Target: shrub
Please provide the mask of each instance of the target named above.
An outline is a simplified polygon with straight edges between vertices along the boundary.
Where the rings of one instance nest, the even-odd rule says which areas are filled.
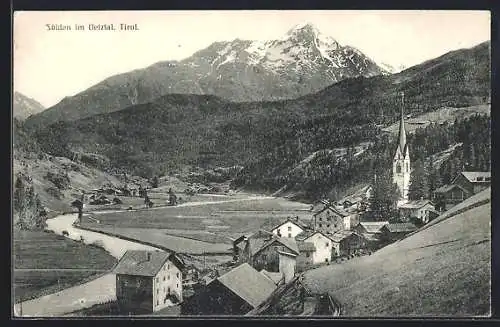
[[[68,231],[64,230],[62,232],[63,237],[64,236],[69,236],[69,235]]]
[[[70,180],[68,175],[66,174],[58,173],[48,172],[45,177],[45,179],[46,179],[53,183],[59,190],[63,190],[69,188],[70,184]]]

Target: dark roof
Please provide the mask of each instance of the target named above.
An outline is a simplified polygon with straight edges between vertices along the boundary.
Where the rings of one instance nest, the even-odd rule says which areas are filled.
[[[299,252],[313,252],[316,250],[315,245],[311,242],[299,242],[301,241],[297,242],[297,247],[298,245]]]
[[[331,205],[325,205],[324,208],[313,214],[313,216],[315,216],[327,210],[329,210],[333,212],[342,217],[344,217],[348,216],[348,214],[344,212],[337,209]]]
[[[433,205],[431,201],[429,200],[411,200],[413,201],[409,201],[400,205],[400,208],[411,209],[417,209],[429,204]]]
[[[356,235],[356,233],[352,231],[338,231],[329,237],[332,241],[337,243],[348,237],[349,237],[352,235]]]
[[[277,225],[270,230],[272,230],[276,229],[279,227],[280,227],[288,222],[290,222],[293,224],[294,224],[302,229],[305,229],[309,227],[308,224],[305,223],[297,219],[287,218],[286,221],[283,222]]]
[[[388,224],[383,227],[384,228],[388,230],[388,231],[392,233],[409,232],[416,230],[418,228],[412,223],[408,223],[410,222],[406,223],[398,223]]]
[[[243,263],[243,264],[233,269],[227,273],[217,278],[218,281],[254,308],[258,306],[267,299],[268,299],[277,287],[275,283],[269,278],[260,273],[249,265],[248,263]]]
[[[454,188],[459,188],[463,191],[467,193],[467,190],[466,190],[461,186],[457,184],[452,184],[450,185],[445,185],[438,188],[433,192],[438,193],[445,193],[453,189]]]
[[[297,235],[296,235],[295,239],[298,241],[304,240],[310,236],[316,233],[318,231],[309,230],[301,232]]]
[[[277,242],[281,244],[296,254],[299,254],[299,251],[296,240],[292,238],[279,237],[275,236],[274,237],[264,243],[254,254],[255,254],[266,248],[271,245],[275,242]]]
[[[484,178],[486,177],[491,178],[491,172],[462,172],[461,175],[462,175],[468,180],[472,183],[480,183],[491,182],[491,180],[489,181],[485,181]],[[483,179],[482,181],[478,181],[477,179],[478,177],[482,177]]]
[[[310,232],[306,238],[307,239],[314,235],[319,233],[320,234],[329,239],[330,239],[332,238],[328,235],[322,232],[323,231],[315,230],[317,231],[312,231],[311,234]]]
[[[365,229],[367,233],[378,233],[383,226],[388,224],[388,221],[383,221],[379,222],[360,222],[359,225],[360,225]]]
[[[155,276],[164,264],[170,257],[172,253],[168,252],[155,251],[127,250],[114,269],[112,273],[121,274],[143,276],[148,276],[152,277]],[[148,260],[148,254],[150,254],[150,260]]]

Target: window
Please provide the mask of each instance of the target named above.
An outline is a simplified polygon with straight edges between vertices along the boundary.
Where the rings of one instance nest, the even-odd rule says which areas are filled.
[[[159,288],[157,288],[156,291],[157,294],[159,294]]]
[[[483,177],[477,177],[477,181],[483,181]]]
[[[319,221],[322,221],[322,217],[321,218],[320,216]]]
[[[163,277],[163,281],[167,280],[166,279],[164,275]]]
[[[409,172],[409,165],[410,164],[406,163],[406,172]]]
[[[288,231],[291,231],[292,229],[292,227],[290,226],[288,226]]]
[[[320,222],[319,227],[322,227],[322,224]]]
[[[170,273],[167,278],[169,281],[170,279]]]
[[[290,232],[289,234],[288,232],[288,238],[291,238],[292,237]]]
[[[168,294],[170,294],[171,290],[170,292],[170,287],[168,287]]]
[[[178,279],[179,277],[179,273],[177,271],[176,276]]]
[[[328,224],[327,226],[329,229],[330,225],[330,224]]]
[[[400,164],[397,164],[396,167],[396,173],[401,173],[401,168]]]
[[[157,301],[157,305],[159,305],[159,298]]]
[[[263,254],[262,257],[263,260],[267,260],[267,255],[265,254]]]
[[[327,217],[327,221],[330,221],[332,219],[329,217]]]
[[[156,283],[160,282],[159,281],[159,278],[157,276],[155,279]]]
[[[328,262],[329,261],[328,258],[325,258],[325,262]]]
[[[280,234],[280,229],[277,229],[277,234],[280,235],[281,233]]]
[[[327,245],[324,247],[328,248],[329,247],[329,243],[327,241],[325,245]]]
[[[170,264],[168,264],[167,269],[170,269]]]
[[[309,258],[310,257],[310,253],[308,252],[306,252],[306,257]]]
[[[177,282],[176,287],[179,288],[179,284]]]

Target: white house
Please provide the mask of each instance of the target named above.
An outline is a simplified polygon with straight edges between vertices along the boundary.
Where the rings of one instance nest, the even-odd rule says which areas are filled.
[[[332,249],[333,243],[331,239],[324,234],[318,231],[317,231],[303,240],[307,242],[313,243],[316,249],[313,253],[313,264],[327,262],[331,261],[332,255]]]
[[[279,225],[272,229],[272,233],[280,237],[294,238],[299,234],[305,231],[306,226],[302,223],[297,220],[299,219],[293,220],[289,218],[285,221],[285,222]]]

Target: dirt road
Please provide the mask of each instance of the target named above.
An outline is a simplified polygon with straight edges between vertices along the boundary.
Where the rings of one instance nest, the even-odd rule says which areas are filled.
[[[15,316],[32,317],[37,317],[60,316],[67,313],[90,307],[96,304],[112,301],[116,299],[116,283],[114,274],[108,274],[84,284],[68,288],[59,292],[17,304],[13,307]]]

